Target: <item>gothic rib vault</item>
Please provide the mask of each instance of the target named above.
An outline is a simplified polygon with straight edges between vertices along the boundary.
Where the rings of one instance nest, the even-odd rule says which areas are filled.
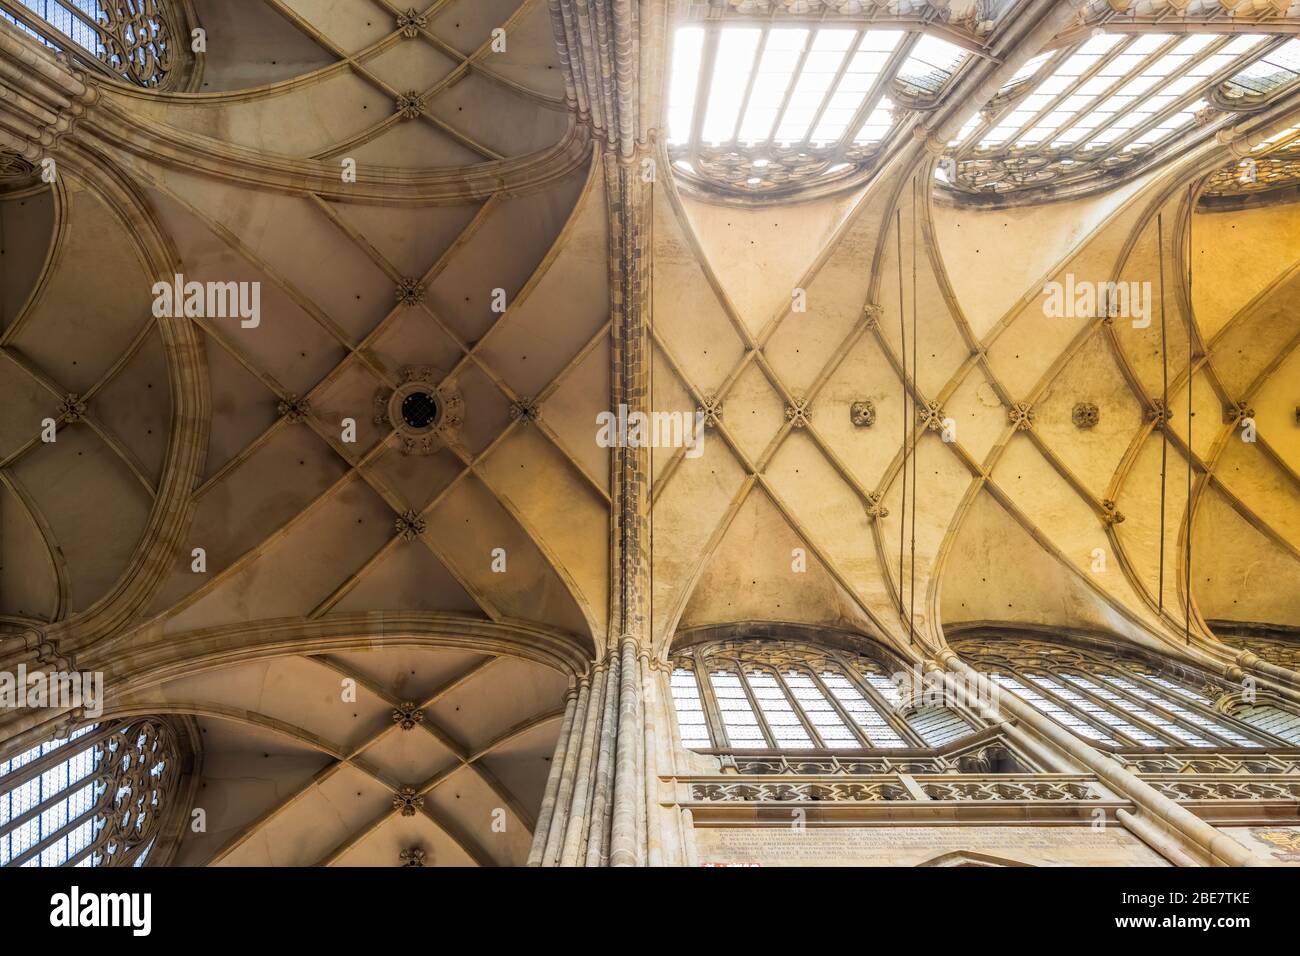
[[[1215,634],[1250,628],[1300,629],[1300,275],[1300,205],[1202,201],[1207,182],[1266,136],[1300,122],[1294,94],[1102,190],[1058,201],[974,207],[935,182],[944,142],[1026,60],[1097,5],[1013,2],[964,39],[996,51],[958,75],[937,107],[910,116],[869,179],[785,202],[734,202],[674,176],[660,131],[668,39],[685,3],[441,0],[411,14],[381,0],[268,0],[245,20],[191,0],[209,44],[186,93],[90,76],[0,21],[0,55],[18,95],[0,100],[0,148],[30,164],[0,178],[0,662],[64,663],[106,673],[109,716],[184,715],[196,718],[202,755],[194,769],[209,828],[176,848],[175,864],[390,865],[417,844],[438,864],[689,862],[670,792],[693,759],[677,748],[662,683],[674,645],[754,627],[828,631],[926,669],[952,669],[957,636],[1001,628],[1102,638],[1233,681],[1250,674],[1293,707],[1300,702],[1295,661],[1265,659]],[[615,407],[711,413],[702,451],[599,447],[597,415]],[[225,316],[155,318],[151,286],[180,273],[186,281],[261,283],[260,324]],[[1045,314],[1045,284],[1156,282],[1146,326],[1126,316]],[[407,445],[384,403],[410,381],[434,383],[462,420],[422,448]],[[1141,837],[1166,859],[1248,861],[1118,777],[1111,785],[1177,835]],[[0,752],[33,745],[85,714],[0,711]],[[888,15],[938,23],[929,4],[902,4]],[[1098,774],[1087,755],[1048,737],[1048,743]],[[39,161],[53,156],[58,179],[40,182]],[[57,441],[41,441],[42,419],[57,420]]]

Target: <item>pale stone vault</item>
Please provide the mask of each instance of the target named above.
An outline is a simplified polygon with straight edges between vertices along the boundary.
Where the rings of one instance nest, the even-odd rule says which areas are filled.
[[[155,0],[127,23],[117,4],[0,2],[0,758],[0,865],[696,865],[709,863],[967,865],[1261,865],[1300,863],[1300,10],[1279,2],[596,0]],[[19,675],[100,675],[104,693],[33,697]]]

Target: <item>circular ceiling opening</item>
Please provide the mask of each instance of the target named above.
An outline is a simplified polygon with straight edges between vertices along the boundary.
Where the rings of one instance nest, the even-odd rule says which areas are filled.
[[[419,429],[427,428],[436,422],[440,411],[438,398],[434,394],[424,391],[417,391],[406,395],[401,401],[400,412],[403,422],[409,427]]]

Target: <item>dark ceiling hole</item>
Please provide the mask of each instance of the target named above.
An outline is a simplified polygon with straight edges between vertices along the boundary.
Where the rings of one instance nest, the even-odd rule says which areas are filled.
[[[404,398],[401,405],[401,416],[406,425],[413,428],[426,428],[437,418],[439,408],[437,399],[431,394],[427,392],[414,392]]]

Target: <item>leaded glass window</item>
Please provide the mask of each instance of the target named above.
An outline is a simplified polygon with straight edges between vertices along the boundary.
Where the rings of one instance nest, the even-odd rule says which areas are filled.
[[[1032,641],[987,639],[956,642],[954,648],[1001,687],[1089,742],[1108,748],[1165,748],[1218,750],[1296,745],[1300,740],[1300,719],[1274,706],[1232,710],[1231,716],[1218,707],[1228,691],[1208,679],[1197,681],[1182,673],[1163,673],[1142,661],[1121,654]]]
[[[1272,49],[1268,53],[1247,65],[1227,80],[1219,90],[1226,100],[1262,100],[1277,94],[1295,85],[1300,78],[1300,40],[1292,39]]]
[[[1264,33],[1209,33],[1109,32],[1037,56],[968,122],[949,144],[950,156],[938,172],[939,179],[958,191],[992,196],[1049,184],[1053,190],[1113,178],[1115,172],[1141,169],[1144,159],[1165,151],[1177,143],[1213,131],[1248,101],[1254,107],[1290,89],[1300,75],[1300,40]]]
[[[140,866],[152,850],[163,815],[175,797],[181,772],[178,741],[170,724],[154,718],[86,726],[67,736],[28,749],[0,763],[0,866]]]
[[[914,707],[904,698],[884,665],[864,655],[784,641],[729,641],[690,648],[676,655],[670,683],[682,747],[705,750],[844,751],[941,747],[972,733],[969,719],[943,706]]]
[[[905,29],[868,27],[864,24],[807,22],[739,23],[711,20],[679,26],[671,40],[667,142],[675,170],[688,181],[742,194],[773,193],[843,176],[870,167],[885,141],[895,133],[909,109],[934,105],[973,54],[939,37]]]
[[[145,87],[174,87],[176,81],[171,75],[185,57],[179,54],[177,45],[185,42],[177,12],[168,0],[0,0],[0,18],[55,49],[66,51],[86,67]]]

